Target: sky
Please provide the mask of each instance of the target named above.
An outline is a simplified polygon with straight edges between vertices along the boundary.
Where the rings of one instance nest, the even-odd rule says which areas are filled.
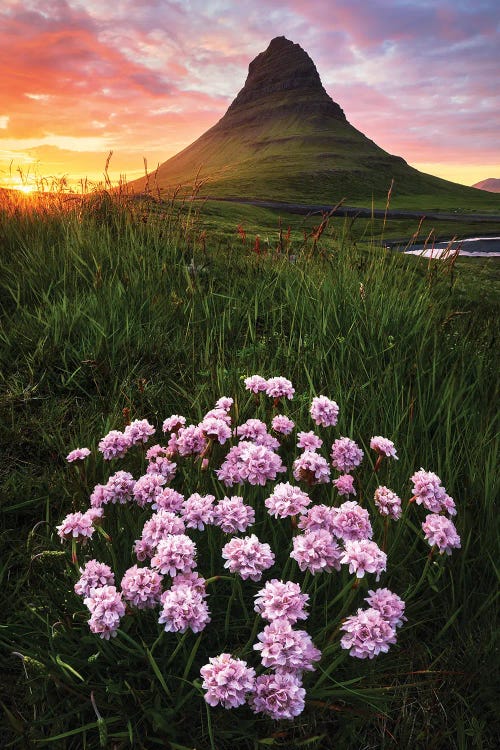
[[[91,186],[102,181],[107,157],[112,150],[108,171],[111,182],[139,177],[184,148],[221,118],[245,82],[250,61],[266,48],[273,37],[282,35],[302,46],[313,59],[327,93],[343,108],[349,122],[387,151],[400,156],[417,169],[468,185],[489,177],[500,178],[500,3],[496,0],[288,0],[233,2],[218,0],[0,0],[0,185],[21,187],[35,180],[47,188],[64,178],[74,187],[86,179]]]

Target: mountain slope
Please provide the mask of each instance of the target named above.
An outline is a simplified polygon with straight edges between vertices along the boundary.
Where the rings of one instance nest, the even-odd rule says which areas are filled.
[[[488,178],[486,179],[474,184],[472,187],[480,189],[489,192],[500,193],[500,179],[496,178]]]

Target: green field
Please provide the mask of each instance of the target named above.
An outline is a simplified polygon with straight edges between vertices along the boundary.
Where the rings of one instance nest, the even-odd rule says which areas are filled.
[[[299,217],[247,206],[212,202],[130,202],[104,193],[83,199],[28,202],[3,195],[0,212],[2,524],[1,581],[3,618],[0,627],[2,748],[217,748],[416,748],[438,750],[498,747],[492,662],[495,647],[498,442],[495,404],[498,398],[498,259],[430,261],[385,250],[385,240],[414,235],[414,223],[332,218],[319,230],[322,217]],[[357,474],[358,501],[370,510],[377,542],[387,533],[371,501],[377,482],[386,483],[404,500],[404,518],[390,526],[387,539],[390,564],[379,583],[405,598],[407,621],[399,631],[397,644],[373,660],[352,658],[338,646],[341,619],[355,612],[376,580],[368,574],[356,588],[347,570],[315,576],[301,573],[287,556],[291,525],[269,520],[262,507],[269,488],[225,489],[212,473],[186,463],[172,484],[180,491],[241,494],[258,509],[254,532],[276,550],[275,578],[283,567],[311,596],[310,618],[302,624],[324,654],[315,671],[305,673],[306,707],[294,721],[274,722],[244,706],[231,710],[206,707],[198,670],[210,657],[227,649],[259,665],[251,646],[255,616],[252,597],[262,584],[221,579],[210,585],[211,624],[201,633],[165,633],[154,612],[128,615],[116,638],[106,641],[88,632],[88,613],[73,588],[77,575],[71,561],[71,545],[61,545],[55,528],[69,512],[87,508],[90,491],[112,471],[97,452],[97,441],[111,429],[124,429],[124,409],[131,419],[147,418],[160,432],[163,419],[177,413],[196,424],[223,394],[236,399],[240,423],[249,417],[270,418],[262,401],[257,411],[241,380],[255,373],[290,378],[297,394],[283,409],[307,431],[310,398],[323,393],[340,404],[339,424],[325,433],[325,456],[333,439],[345,434],[358,442],[367,455]],[[431,555],[421,532],[422,506],[410,505],[411,475],[422,467],[439,475],[456,504],[461,547],[450,556]],[[113,542],[101,537],[79,552],[79,563],[92,554],[108,561],[118,573],[133,563],[129,552],[149,511],[132,517],[127,507],[115,506],[106,523]],[[224,575],[217,528],[196,533],[201,568]],[[399,458],[375,476],[368,442],[373,435],[385,435],[396,443]],[[93,450],[85,473],[66,463],[64,456],[79,445]],[[311,488],[314,503],[332,500],[331,484]],[[481,227],[462,219],[450,232],[474,235]],[[137,477],[145,461],[139,453],[122,464]],[[494,199],[482,196],[475,209],[494,211]],[[445,235],[450,225],[444,223],[420,231]],[[289,465],[297,451],[292,440],[282,455]]]

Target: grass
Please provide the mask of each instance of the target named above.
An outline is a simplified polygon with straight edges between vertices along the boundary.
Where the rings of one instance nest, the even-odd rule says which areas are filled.
[[[4,747],[25,748],[169,747],[174,748],[342,747],[496,748],[494,690],[490,679],[495,630],[496,463],[498,440],[493,408],[497,395],[496,302],[490,285],[498,284],[498,266],[483,260],[427,261],[386,251],[365,228],[357,239],[351,222],[332,220],[318,239],[297,218],[280,249],[275,213],[229,206],[221,222],[213,205],[166,205],[159,211],[146,204],[126,205],[102,193],[87,201],[24,208],[5,199],[1,207],[1,348],[2,542],[1,569],[3,622],[0,629]],[[349,434],[366,448],[372,433],[393,438],[401,459],[391,467],[390,482],[408,498],[410,475],[422,466],[439,474],[457,503],[462,550],[424,566],[428,548],[405,526],[393,538],[393,567],[381,583],[407,593],[407,623],[390,652],[367,664],[330,651],[317,672],[307,677],[307,710],[295,721],[276,725],[245,710],[207,712],[197,681],[199,666],[224,643],[224,613],[214,605],[215,625],[206,636],[167,636],[155,643],[159,631],[153,615],[130,623],[110,644],[89,634],[80,601],[71,593],[75,577],[68,550],[60,545],[54,527],[72,508],[85,507],[90,489],[103,477],[103,463],[91,463],[84,484],[63,458],[77,444],[95,448],[98,437],[123,425],[123,409],[158,426],[173,412],[197,421],[221,394],[237,395],[243,416],[252,404],[245,398],[240,379],[253,373],[286,375],[298,392],[288,411],[293,418],[303,415],[312,396],[324,392],[339,402],[341,418],[335,436]],[[232,601],[231,622],[246,642],[249,625],[241,607],[252,605],[233,583],[220,581],[216,594]],[[118,513],[113,519],[118,558],[125,559],[127,544],[139,530]],[[320,634],[339,621],[339,611],[330,619],[318,604],[307,628]],[[349,581],[341,576],[330,583],[332,600]],[[361,478],[372,492],[373,478],[367,465]],[[247,229],[246,244],[237,232],[238,223]],[[260,519],[262,534],[276,534]],[[263,241],[255,253],[254,233]],[[311,595],[322,598],[311,582]],[[102,555],[111,552],[100,540]]]

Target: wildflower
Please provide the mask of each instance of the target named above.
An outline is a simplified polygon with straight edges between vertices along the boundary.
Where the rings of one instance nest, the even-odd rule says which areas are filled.
[[[356,491],[354,487],[354,480],[351,474],[342,474],[336,479],[332,481],[332,482],[336,488],[339,495],[343,496],[356,495]]]
[[[87,513],[75,512],[67,515],[60,525],[56,526],[57,532],[61,540],[74,539],[78,541],[83,541],[92,537],[95,530],[93,524],[93,520]]]
[[[188,425],[190,426],[180,428],[176,434],[172,434],[168,444],[169,449],[173,455],[177,453],[182,456],[195,455],[202,453],[207,446],[207,443],[202,426]]]
[[[154,460],[150,461],[145,472],[150,473],[161,474],[165,479],[166,483],[170,482],[176,476],[177,464],[171,461],[167,458],[163,456],[159,456]]]
[[[73,462],[78,460],[82,460],[89,456],[91,452],[88,448],[79,448],[72,450],[66,457],[67,462]]]
[[[283,518],[301,513],[311,502],[310,497],[298,487],[292,486],[289,482],[276,484],[272,493],[265,501],[265,504],[271,516]]]
[[[140,568],[135,564],[125,572],[121,582],[121,589],[124,598],[133,605],[140,609],[152,608],[159,602],[161,593],[162,581],[162,576],[155,571],[148,567]]]
[[[220,527],[224,533],[229,533],[244,532],[251,525],[255,522],[255,512],[253,508],[245,504],[243,498],[239,496],[234,496],[230,498],[225,497],[214,507],[214,524]]]
[[[369,589],[369,596],[364,599],[371,607],[379,611],[383,618],[388,622],[391,627],[395,628],[400,627],[407,618],[403,615],[405,608],[405,602],[397,595],[386,588],[380,588],[374,591]]]
[[[280,618],[273,620],[270,624],[265,626],[264,630],[257,636],[259,643],[254,644],[253,649],[261,652],[262,664],[266,667],[281,669],[297,672],[306,671],[314,671],[313,662],[320,660],[321,652],[313,645],[311,637],[305,630],[294,630],[288,620]]]
[[[216,419],[221,420],[228,426],[230,426],[232,421],[230,415],[227,410],[219,407],[215,407],[207,412],[204,416],[202,422],[208,419]]]
[[[132,499],[135,482],[133,476],[129,472],[123,471],[119,471],[109,477],[109,478],[104,488],[105,489],[106,503],[110,502],[114,504],[116,503],[123,504]]]
[[[375,543],[366,539],[346,541],[344,553],[340,562],[343,564],[348,564],[350,573],[355,573],[358,578],[362,578],[366,572],[377,574],[376,580],[378,581],[381,573],[386,570],[387,556]]]
[[[271,426],[274,431],[282,434],[287,435],[291,433],[295,426],[294,422],[285,415],[276,415],[272,420]]]
[[[329,572],[334,569],[340,570],[340,560],[342,555],[342,551],[329,532],[323,529],[319,529],[298,535],[293,539],[293,549],[289,556],[296,560],[301,571],[307,570],[314,574],[322,571]]]
[[[267,380],[265,391],[267,395],[276,399],[283,397],[290,399],[292,399],[295,392],[291,382],[287,379],[280,376],[270,378]]]
[[[368,511],[354,501],[345,501],[338,509],[333,522],[333,533],[339,538],[345,540],[353,540],[370,539],[373,533],[369,517]]]
[[[161,597],[162,609],[159,619],[159,623],[164,625],[165,632],[179,632],[184,633],[188,628],[196,633],[202,631],[210,621],[210,614],[204,596],[194,587],[187,585],[178,585],[163,593]]]
[[[260,542],[255,534],[241,538],[234,537],[222,548],[222,557],[226,560],[224,567],[229,569],[230,573],[238,573],[243,580],[250,579],[257,582],[262,576],[263,571],[269,568],[274,564],[275,558],[269,544]]]
[[[311,507],[304,513],[300,516],[297,526],[305,531],[311,531],[324,530],[329,532],[330,536],[333,535],[334,519],[339,509],[320,504]]]
[[[178,572],[187,573],[193,570],[195,566],[196,545],[190,538],[183,534],[178,535],[170,535],[159,541],[156,549],[156,553],[151,560],[151,566],[156,569],[163,575],[168,574],[174,577]]]
[[[197,493],[193,493],[189,498],[185,500],[180,512],[186,524],[187,528],[196,528],[200,530],[204,530],[206,524],[212,524],[214,519],[214,507],[215,497],[211,495],[202,496]]]
[[[298,438],[297,446],[303,450],[314,451],[318,450],[323,444],[323,440],[314,434],[313,430],[308,432],[299,432],[297,436]]]
[[[244,423],[236,427],[236,435],[252,441],[255,441],[257,437],[267,434],[267,427],[265,423],[258,419],[251,418]]]
[[[215,706],[220,703],[226,709],[232,708],[245,704],[246,694],[253,690],[255,681],[255,670],[247,665],[244,660],[234,659],[229,653],[223,653],[218,656],[209,658],[209,664],[204,665],[199,672],[203,679],[202,688],[206,690],[205,699],[210,706]]]
[[[196,571],[191,571],[187,573],[177,573],[172,579],[171,591],[172,589],[181,587],[188,587],[193,589],[197,592],[205,599],[208,595],[206,589],[206,580]]]
[[[337,423],[339,411],[339,407],[335,401],[331,400],[325,396],[313,397],[310,409],[310,413],[313,419],[316,424],[324,427],[335,426]]]
[[[90,501],[91,507],[95,508],[100,507],[108,502],[109,498],[109,494],[106,485],[99,484],[95,486],[93,491],[90,496]]]
[[[352,440],[346,437],[342,437],[334,441],[331,454],[332,464],[336,469],[344,473],[349,473],[355,469],[361,462],[364,454],[357,444]]]
[[[184,534],[185,530],[185,525],[183,520],[170,511],[161,509],[150,517],[150,519],[144,524],[140,540],[136,540],[134,550],[139,560],[142,561],[147,557],[152,557],[160,541],[170,535],[177,535]]]
[[[286,471],[286,467],[282,463],[281,458],[271,450],[267,448],[248,441],[241,441],[238,445],[231,447],[222,465],[216,473],[218,477],[227,486],[246,481],[253,485],[265,485],[268,480],[275,480],[278,472]]]
[[[244,380],[245,388],[250,391],[256,394],[260,392],[265,391],[267,387],[267,382],[264,378],[259,375],[255,375],[248,377]]]
[[[222,409],[225,411],[229,411],[234,403],[234,399],[230,397],[225,397],[225,396],[218,399],[215,405],[217,409]]]
[[[91,558],[80,571],[81,575],[74,587],[75,593],[81,596],[89,596],[92,588],[98,588],[107,585],[114,585],[114,575],[111,568],[106,564]]]
[[[140,443],[146,443],[156,430],[146,419],[141,420],[135,420],[127,426],[124,431],[124,436],[128,439],[130,446]]]
[[[256,678],[252,694],[249,699],[249,704],[255,713],[262,713],[276,720],[291,719],[297,716],[303,711],[305,704],[305,690],[302,686],[301,679],[298,674],[289,672],[278,672],[280,673],[263,674]]]
[[[440,478],[434,472],[426,472],[423,468],[418,471],[410,478],[413,483],[413,496],[417,504],[421,504],[432,513],[438,513],[444,509],[451,515],[455,515],[456,511],[453,499],[447,495],[445,488],[442,486]]]
[[[394,520],[398,520],[401,516],[402,513],[401,500],[397,495],[385,486],[380,486],[376,489],[374,498],[375,504],[381,515],[386,516]]]
[[[163,433],[173,433],[177,432],[180,428],[184,426],[186,422],[186,418],[183,416],[175,414],[164,420],[162,427]]]
[[[125,606],[123,602],[121,593],[117,591],[114,585],[106,585],[101,587],[91,589],[89,596],[84,599],[84,603],[88,608],[91,613],[91,617],[88,622],[92,632],[107,640],[111,637],[115,637],[119,626],[121,617],[125,614]]]
[[[203,418],[205,419],[199,425],[205,436],[211,439],[216,440],[219,444],[223,445],[227,440],[231,438],[231,430],[225,420],[212,416]]]
[[[167,457],[168,453],[168,449],[160,444],[155,444],[149,448],[146,452],[145,456],[148,461],[153,461],[159,457]]]
[[[396,454],[396,450],[393,442],[386,438],[381,436],[373,436],[370,441],[370,448],[374,450],[381,456],[391,457],[398,460],[398,456]]]
[[[422,528],[425,534],[425,538],[431,546],[437,546],[441,554],[445,553],[451,556],[452,548],[461,548],[461,541],[453,522],[444,516],[431,513],[427,515],[425,520],[422,524]]]
[[[341,639],[341,647],[349,650],[350,655],[361,659],[366,658],[372,659],[381,652],[387,652],[391,644],[396,643],[396,635],[395,628],[391,626],[378,609],[370,608],[365,610],[358,609],[357,614],[346,618],[340,628],[346,633]]]
[[[273,579],[266,583],[262,589],[255,595],[255,611],[260,614],[263,619],[270,621],[277,619],[284,619],[292,624],[296,623],[298,619],[307,619],[307,614],[305,608],[309,599],[309,595],[301,592],[300,585],[291,581],[284,582],[277,579]]]
[[[143,507],[148,503],[153,503],[158,495],[162,492],[162,488],[166,481],[164,476],[160,474],[149,473],[142,476],[135,483],[133,489],[133,495],[136,502],[139,507]]]
[[[116,430],[112,430],[103,438],[101,440],[98,445],[99,450],[103,455],[103,459],[108,460],[124,457],[130,446],[129,440],[124,433]]]
[[[321,456],[314,451],[306,450],[293,462],[293,476],[298,481],[305,481],[308,485],[328,483],[330,478],[330,470],[327,461]]]
[[[158,510],[160,509],[167,510],[174,512],[179,512],[183,505],[184,500],[184,496],[175,490],[169,487],[164,487],[159,493],[155,495],[154,500],[152,504],[152,508]]]

